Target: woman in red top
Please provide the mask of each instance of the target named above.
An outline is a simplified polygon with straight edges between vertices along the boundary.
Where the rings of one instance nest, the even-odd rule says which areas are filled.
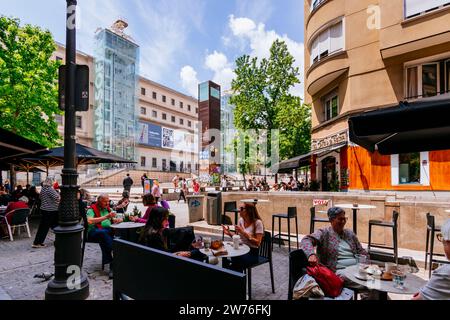
[[[193,186],[194,194],[197,195],[200,193],[200,185],[195,178],[193,181]]]
[[[8,214],[11,212],[18,209],[29,209],[28,204],[28,198],[24,196],[22,196],[18,201],[9,203],[5,211],[5,216],[8,222],[8,224],[10,224],[12,220],[13,214]],[[8,235],[5,218],[4,220],[3,216],[0,220],[0,221],[2,237],[8,237]]]
[[[143,196],[143,205],[148,207],[143,218],[131,217],[130,216],[130,220],[135,222],[138,223],[147,223],[148,220],[151,212],[153,208],[158,207],[158,206],[156,203],[155,197],[151,194],[147,194]]]

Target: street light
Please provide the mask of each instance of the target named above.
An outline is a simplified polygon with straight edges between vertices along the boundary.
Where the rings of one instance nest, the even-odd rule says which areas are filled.
[[[45,295],[46,300],[77,300],[86,299],[89,295],[89,284],[87,278],[81,271],[81,236],[84,229],[79,223],[80,218],[77,197],[78,188],[77,184],[76,153],[76,137],[75,120],[76,109],[75,105],[76,63],[76,32],[75,21],[77,0],[67,0],[66,38],[65,111],[64,150],[64,167],[62,171],[61,201],[59,211],[59,225],[54,229],[55,237],[55,278],[48,285]]]

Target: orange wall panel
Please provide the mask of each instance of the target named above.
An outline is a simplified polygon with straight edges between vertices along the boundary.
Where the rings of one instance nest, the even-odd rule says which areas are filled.
[[[369,190],[370,188],[370,174],[371,160],[370,153],[366,150],[362,148],[358,147],[348,147],[348,157],[349,179],[350,180],[349,187],[350,189]]]
[[[434,151],[429,153],[430,169],[430,173],[431,187],[435,190],[450,190],[450,150],[446,150],[444,151]]]

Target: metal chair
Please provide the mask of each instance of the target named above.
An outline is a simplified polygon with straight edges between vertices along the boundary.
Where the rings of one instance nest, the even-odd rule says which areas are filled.
[[[298,249],[289,253],[289,269],[288,296],[288,300],[293,300],[293,290],[296,283],[301,277],[307,273],[306,269],[308,265],[308,260],[303,250],[302,249]]]
[[[299,249],[298,232],[297,209],[296,207],[288,207],[288,213],[286,214],[276,214],[272,215],[272,239],[278,238],[279,247],[281,247],[281,236],[287,236],[288,238],[288,243],[289,251],[291,251],[290,239],[292,238],[296,238],[297,244],[297,249]],[[288,233],[284,235],[281,231],[281,220],[283,219],[287,219]],[[295,221],[296,234],[295,235],[291,235],[290,228],[290,219],[294,219]],[[278,229],[279,233],[275,236],[274,231],[275,219],[278,219],[279,224],[278,222],[279,227]],[[273,241],[272,243],[272,250],[273,248]]]
[[[390,221],[373,220],[369,220],[369,232],[368,245],[368,249],[369,255],[371,252],[371,247],[378,248],[393,250],[393,256],[396,263],[398,263],[398,221],[399,213],[394,210],[393,213],[392,220]],[[378,244],[372,244],[371,240],[372,238],[372,226],[377,226],[387,228],[392,228],[393,232],[393,245],[391,246],[384,245]]]
[[[247,276],[248,284],[248,295],[250,301],[251,299],[251,269],[266,263],[269,263],[272,289],[272,292],[275,293],[274,282],[273,270],[272,257],[272,238],[270,232],[266,231],[265,230],[264,235],[259,248],[259,255],[258,262],[251,266],[247,268],[246,272]]]
[[[226,215],[228,213],[234,213],[235,219],[235,225],[237,225],[238,224],[239,210],[237,207],[237,202],[235,201],[231,201],[233,202],[225,202],[224,205],[224,215]]]
[[[425,263],[425,271],[427,268],[428,255],[430,257],[429,266],[428,265],[429,271],[429,277],[431,277],[432,269],[433,262],[438,263],[448,263],[448,261],[432,258],[435,256],[441,257],[445,257],[445,254],[434,253],[434,243],[435,235],[441,231],[441,226],[436,226],[435,221],[435,217],[428,212],[426,216],[427,220],[427,229],[426,240]]]
[[[28,218],[30,214],[30,209],[24,208],[26,209],[19,209],[13,210],[7,213],[3,218],[7,227],[10,239],[10,241],[14,241],[13,235],[17,227],[18,233],[19,237],[20,235],[20,229],[21,227],[25,227],[29,238],[31,238],[31,235],[29,226],[28,222]],[[11,223],[8,222],[8,217],[11,217]]]
[[[327,218],[320,218],[316,217],[316,207],[314,206],[310,208],[310,213],[311,217],[310,224],[310,234],[314,233],[315,228],[315,224],[316,222],[325,223],[329,223],[329,219]]]

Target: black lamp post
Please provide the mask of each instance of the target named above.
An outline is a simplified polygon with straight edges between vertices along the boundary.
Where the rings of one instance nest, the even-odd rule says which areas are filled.
[[[76,64],[76,36],[75,19],[77,0],[67,0],[66,39],[66,63],[65,118],[64,147],[64,168],[62,172],[61,201],[59,211],[59,226],[54,229],[55,235],[55,278],[48,285],[45,296],[46,300],[75,300],[86,299],[89,295],[89,284],[87,278],[81,271],[81,236],[84,228],[79,223],[79,212],[77,194],[78,188],[77,184],[76,153],[75,116],[76,112],[75,101]]]

